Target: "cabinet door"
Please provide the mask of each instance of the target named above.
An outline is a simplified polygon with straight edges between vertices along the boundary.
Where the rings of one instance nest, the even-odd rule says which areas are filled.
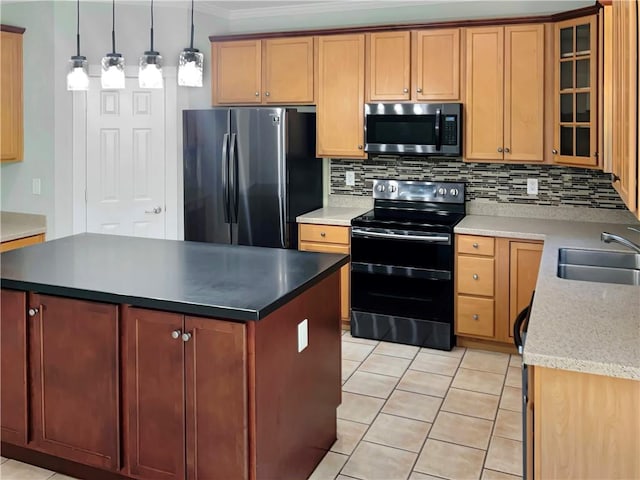
[[[596,16],[574,19],[556,23],[555,29],[555,63],[556,67],[554,97],[554,152],[553,163],[596,167],[600,164],[596,150],[597,142],[596,120],[597,116],[597,38]]]
[[[42,295],[30,295],[29,306],[39,312],[30,319],[30,353],[33,432],[33,447],[44,452],[83,464],[116,471],[120,463],[120,420],[118,307],[114,305]]]
[[[460,99],[460,29],[433,29],[435,30],[418,31],[414,32],[414,56],[412,76],[413,80],[413,98],[419,101],[442,100],[454,101]]]
[[[318,88],[317,111],[317,155],[321,157],[344,158],[365,158],[364,141],[364,34],[359,35],[345,35],[323,36],[318,38]]]
[[[0,147],[0,160],[5,161],[18,161],[23,159],[23,65],[22,34],[2,31],[0,35]]]
[[[468,28],[466,34],[467,47],[466,52],[466,95],[465,142],[466,160],[503,160],[503,101],[504,85],[503,72],[504,68],[503,47],[504,29],[500,27],[488,27],[486,28]]]
[[[544,24],[505,27],[505,52],[504,61],[505,65],[504,120],[504,160],[518,162],[543,162],[544,144]]]
[[[296,37],[267,40],[263,40],[264,52],[263,74],[264,98],[265,103],[305,103],[310,104],[314,102],[314,60],[313,37]]]
[[[129,461],[131,474],[159,480],[184,480],[186,471],[185,454],[184,411],[184,344],[182,337],[183,316],[177,314],[129,307],[124,312],[125,352],[125,379]]]
[[[261,90],[261,40],[250,41],[212,42],[212,104],[250,104],[261,103],[262,99]]]
[[[248,479],[248,408],[246,342],[245,324],[192,317],[185,317],[185,330],[190,337],[185,344],[186,400],[186,415],[188,478],[192,480],[205,480]]]
[[[26,292],[2,289],[0,296],[0,349],[1,353],[0,372],[0,415],[1,437],[2,441],[25,446],[27,442],[27,383]]]
[[[519,313],[530,303],[532,294],[536,285],[543,245],[541,243],[521,242],[512,241],[510,244],[510,259],[509,314],[509,337],[513,338],[513,327],[515,319]]]
[[[367,60],[367,100],[371,102],[393,100],[410,100],[410,65],[411,59],[410,44],[410,32],[394,32],[374,33],[366,35]]]

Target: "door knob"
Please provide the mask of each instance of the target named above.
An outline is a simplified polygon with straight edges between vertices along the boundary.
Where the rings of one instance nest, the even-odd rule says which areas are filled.
[[[260,96],[259,95],[259,91],[256,91],[255,94],[256,97]]]
[[[472,318],[475,320],[478,320],[479,318],[478,314],[474,314]]]
[[[507,146],[504,150],[505,153],[509,153],[510,151],[510,150]]]
[[[477,243],[473,243],[473,248],[477,249],[479,248],[479,244]]]
[[[474,280],[478,280],[479,277],[478,274],[473,274],[473,276],[472,276]]]
[[[188,342],[191,339],[192,335],[191,333],[186,332],[182,334],[182,339],[184,342]]]
[[[422,88],[417,88],[417,93],[422,93]]]
[[[265,96],[269,97],[270,96],[270,92],[266,91],[268,92],[265,92]]]
[[[407,88],[403,88],[403,93],[408,93],[409,89]]]
[[[361,150],[363,149],[363,145],[358,145],[358,149]]]
[[[181,335],[181,330],[177,329],[179,330],[173,330],[175,331],[171,332],[171,337],[174,339],[178,339]]]
[[[620,180],[620,177],[618,176],[614,173],[612,173],[611,176],[611,182],[614,183]]]
[[[37,308],[30,308],[28,311],[28,315],[31,317],[33,317],[37,315],[39,311],[39,309]]]
[[[502,147],[498,147],[497,150],[497,152],[501,153],[503,152],[503,148]]]
[[[159,207],[155,207],[151,210],[145,210],[145,213],[148,214],[160,214],[162,211],[162,207],[158,206]]]
[[[552,149],[552,154],[556,155],[558,154],[558,150],[554,149]]]

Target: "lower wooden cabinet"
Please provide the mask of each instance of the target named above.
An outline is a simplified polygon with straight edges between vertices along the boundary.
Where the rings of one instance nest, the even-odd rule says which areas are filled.
[[[114,471],[120,468],[120,406],[118,305],[34,294],[29,294],[29,327],[31,410],[32,437],[29,446],[46,453],[84,464]]]
[[[44,242],[45,240],[45,233],[26,237],[0,243],[0,252],[4,252],[31,245]]]

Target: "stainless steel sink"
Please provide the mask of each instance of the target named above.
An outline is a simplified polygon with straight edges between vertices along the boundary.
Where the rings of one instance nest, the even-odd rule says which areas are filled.
[[[640,285],[640,254],[629,252],[616,252],[600,250],[561,248],[559,250],[557,275],[561,278],[586,281],[632,285]]]

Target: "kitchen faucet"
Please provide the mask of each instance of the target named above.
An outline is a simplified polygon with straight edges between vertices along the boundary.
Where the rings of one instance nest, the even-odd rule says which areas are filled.
[[[637,244],[628,239],[618,235],[605,232],[601,232],[601,241],[606,243],[615,242],[627,247],[633,250],[640,255],[640,245]],[[638,232],[636,228],[629,227],[629,229]]]

